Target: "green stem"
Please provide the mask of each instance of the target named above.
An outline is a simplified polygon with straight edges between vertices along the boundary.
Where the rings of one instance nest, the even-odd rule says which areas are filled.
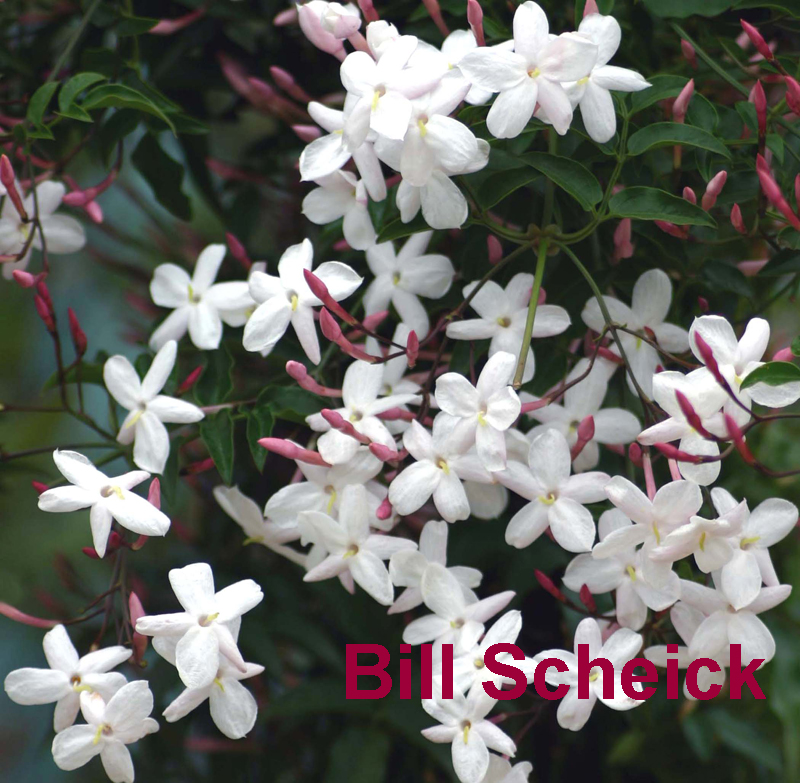
[[[80,24],[64,48],[48,76],[45,82],[46,85],[56,79],[63,66],[77,42],[83,33],[95,11],[100,4],[100,0],[93,0],[82,19]]]
[[[523,338],[512,386],[517,390],[522,384],[522,379],[526,363],[528,350],[530,345],[541,285],[546,263],[548,244],[547,238],[542,238],[539,247],[534,279]]]

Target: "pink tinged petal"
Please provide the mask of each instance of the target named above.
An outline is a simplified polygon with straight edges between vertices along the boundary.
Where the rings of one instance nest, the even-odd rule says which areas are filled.
[[[649,524],[653,518],[653,505],[639,488],[626,479],[616,476],[611,479],[606,486],[606,493],[610,501],[633,521],[642,524]]]
[[[555,129],[560,135],[564,135],[569,129],[573,115],[573,108],[568,96],[559,82],[544,78],[540,78],[536,80],[538,84],[538,93],[537,100]]]
[[[628,69],[605,65],[593,70],[591,78],[595,85],[606,90],[612,90],[624,92],[637,92],[646,89],[651,86],[638,72]]]
[[[164,387],[175,364],[177,353],[177,342],[169,341],[159,350],[142,382],[141,389],[141,396],[146,402],[154,399]]]
[[[213,682],[219,667],[219,644],[217,635],[211,627],[202,627],[196,624],[179,641],[176,650],[176,664],[180,678],[186,687],[193,688],[203,688],[208,686]]]
[[[548,512],[549,507],[535,499],[517,512],[509,522],[505,534],[506,543],[519,549],[523,548],[529,545],[541,535],[549,525]]]
[[[491,134],[497,138],[515,138],[524,130],[533,115],[540,89],[540,81],[531,79],[524,75],[522,81],[513,86],[503,89],[495,100],[487,116],[487,126]]]
[[[442,230],[458,228],[465,222],[468,216],[468,206],[465,198],[458,187],[451,181],[447,174],[439,170],[435,170],[427,184],[420,192],[421,207],[423,216],[430,227]]]
[[[241,739],[251,731],[257,718],[257,703],[251,692],[237,680],[230,678],[224,678],[221,686],[215,682],[211,687],[209,698],[209,706],[212,719],[217,727],[223,734],[231,739]]]
[[[55,764],[62,770],[70,771],[80,768],[101,752],[103,744],[94,742],[96,726],[85,724],[67,728],[56,735],[52,744],[52,753]]]
[[[519,54],[507,50],[496,48],[481,47],[465,55],[459,62],[459,69],[472,84],[493,92],[499,92],[510,89],[521,82],[527,76],[525,58]]]
[[[747,610],[731,615],[728,622],[728,637],[730,644],[740,644],[742,665],[746,665],[754,659],[762,659],[767,663],[774,657],[776,649],[775,641],[766,625],[756,616]]]
[[[428,460],[412,464],[403,470],[392,482],[389,488],[389,501],[399,515],[406,515],[412,513],[420,508],[432,495],[444,474],[438,467]]]
[[[548,492],[556,492],[563,481],[569,478],[571,467],[571,460],[569,447],[563,435],[555,429],[548,429],[535,439],[531,445],[528,459],[531,470],[537,482]]]
[[[749,605],[757,598],[761,588],[762,579],[758,563],[753,553],[740,549],[735,549],[731,560],[722,568],[721,577],[721,589],[734,608],[739,610]]]
[[[111,513],[107,507],[102,503],[98,503],[91,507],[90,516],[90,524],[94,548],[100,558],[105,556],[108,540],[111,530],[113,518]]]
[[[135,533],[151,536],[164,536],[170,528],[170,520],[164,513],[157,509],[145,499],[129,491],[122,490],[123,498],[119,498],[115,492],[102,501],[116,520],[125,528]]]
[[[698,333],[709,346],[718,364],[735,364],[738,351],[738,342],[732,327],[724,317],[710,315],[712,316],[702,316],[695,319],[689,333],[689,338],[692,351],[699,361],[703,361],[695,342],[694,335]]]
[[[26,705],[37,705],[53,703],[69,695],[72,688],[68,673],[60,670],[28,668],[13,670],[4,680],[4,688],[9,698],[17,704]]]
[[[108,358],[103,368],[103,376],[105,384],[110,394],[120,405],[128,410],[132,410],[138,407],[139,403],[143,396],[143,392],[138,375],[129,360],[121,355]]]
[[[550,508],[548,516],[553,535],[557,543],[569,552],[586,552],[591,550],[596,535],[594,521],[590,512],[579,503],[569,498],[560,497]]]
[[[591,554],[580,554],[569,563],[563,577],[564,584],[571,590],[578,592],[585,583],[593,594],[605,593],[618,588],[623,581],[625,574],[623,566],[615,558],[603,559],[594,559]],[[617,600],[617,609],[619,613],[619,594]]]
[[[169,575],[170,584],[177,599],[186,611],[196,615],[211,612],[212,603],[215,594],[212,568],[206,563],[195,563],[182,568],[170,570]]]
[[[536,62],[549,40],[549,26],[546,14],[539,4],[529,0],[518,7],[514,15],[513,26],[514,50],[525,58],[530,63]]]
[[[584,92],[579,104],[584,124],[589,135],[593,140],[601,144],[609,141],[613,138],[616,131],[616,111],[611,93],[591,80],[586,83]]]
[[[189,287],[191,283],[191,279],[185,270],[174,264],[163,264],[156,268],[153,278],[150,284],[150,294],[155,304],[162,307],[177,308],[187,304],[189,300]]]
[[[222,244],[213,244],[206,247],[200,254],[197,260],[192,278],[192,282],[195,292],[202,295],[214,283],[220,266],[226,254],[227,250],[226,246]]]
[[[202,350],[214,350],[219,347],[223,328],[222,321],[218,312],[212,305],[206,302],[201,302],[189,309],[188,329],[191,340],[196,347]]]
[[[178,341],[185,335],[188,328],[189,315],[192,308],[190,305],[184,305],[175,310],[165,319],[153,333],[149,341],[149,345],[151,349],[156,350],[160,349],[167,341],[172,340]]]
[[[549,41],[538,58],[537,64],[543,75],[552,83],[576,81],[588,75],[597,61],[598,48],[593,42],[576,33],[564,33]],[[550,112],[546,109],[551,120]]]
[[[243,341],[244,348],[249,351],[270,351],[284,334],[292,317],[292,311],[288,300],[278,295],[267,300],[258,307],[245,325]]]

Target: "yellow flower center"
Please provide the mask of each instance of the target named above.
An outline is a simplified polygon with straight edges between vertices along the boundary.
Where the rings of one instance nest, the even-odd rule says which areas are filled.
[[[700,537],[699,543],[699,547],[701,551],[705,551],[705,544],[707,533],[705,532],[704,531]]]
[[[417,124],[421,137],[424,138],[427,134],[427,128],[425,124],[422,119],[418,119]]]
[[[577,81],[577,85],[581,86],[589,82],[589,78],[590,77],[586,76]]]
[[[437,463],[437,465],[446,475],[450,475],[450,470],[447,461],[442,458],[440,458]]]
[[[359,547],[353,543],[347,550],[343,555],[343,559],[347,559],[354,556],[359,553]]]
[[[219,612],[203,617],[199,621],[199,626],[206,627],[215,620],[216,620],[219,615]]]
[[[500,326],[504,328],[508,328],[511,324],[511,319],[507,317],[499,317],[495,320]]]
[[[635,581],[637,577],[636,578],[636,573],[635,569],[632,565],[628,565],[626,569],[626,570],[631,581]]]
[[[254,537],[249,537],[244,540],[242,545],[247,546],[256,543],[263,543],[265,537],[261,536],[252,536]]]
[[[545,496],[542,495],[538,496],[538,500],[545,505],[552,505],[556,500],[555,496],[552,492]]]
[[[750,545],[755,544],[759,539],[760,541],[760,536],[754,536],[756,537],[743,538],[740,542],[740,549],[747,549]]]
[[[215,678],[213,682],[214,684],[218,686],[223,693],[224,693],[225,690],[223,685],[220,679],[219,678]]]
[[[535,78],[539,76],[541,72],[539,68],[537,66],[534,70],[530,71],[528,71],[528,74],[530,78]]]
[[[100,493],[102,497],[107,498],[114,494],[118,496],[120,500],[125,500],[124,495],[122,489],[118,486],[112,486],[110,485],[103,488]]]
[[[330,497],[326,509],[326,513],[330,514],[333,508],[337,498],[337,493],[332,487],[330,490]]]
[[[297,294],[292,294],[291,299],[291,308],[292,312],[296,311],[298,307],[299,299]]]
[[[483,659],[479,658],[474,659],[474,664],[475,668],[480,669],[484,668],[485,665]]]

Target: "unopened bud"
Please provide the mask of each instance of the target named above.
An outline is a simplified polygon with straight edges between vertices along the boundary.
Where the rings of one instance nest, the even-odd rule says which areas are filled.
[[[81,326],[76,315],[71,307],[68,310],[68,315],[70,331],[76,354],[80,359],[86,352],[88,343],[86,335]]]
[[[690,79],[678,96],[673,104],[672,110],[673,120],[678,123],[684,123],[687,110],[695,89],[694,79]]]
[[[23,270],[14,270],[12,273],[12,277],[17,284],[24,288],[32,288],[36,283],[36,277],[30,273]]]
[[[362,322],[365,329],[372,331],[378,328],[383,321],[389,316],[389,310],[382,310],[364,317]]]
[[[629,258],[633,256],[635,249],[631,242],[632,234],[632,222],[630,218],[623,218],[616,227],[613,238],[615,247],[614,258],[618,260]]]
[[[795,357],[795,355],[790,345],[779,350],[773,355],[772,360],[773,361],[792,362]]]
[[[741,210],[738,204],[734,204],[731,210],[730,217],[731,224],[738,233],[743,234],[747,234],[747,229],[744,223]]]
[[[384,462],[390,462],[397,461],[401,455],[396,451],[382,444],[372,442],[369,447],[370,452],[380,460]]]
[[[373,0],[358,0],[358,5],[368,23],[379,20],[379,15],[374,7]]]
[[[752,465],[756,464],[756,460],[746,443],[742,432],[738,425],[730,414],[725,413],[724,416],[729,439],[734,443],[735,447],[747,464]]]
[[[487,246],[489,263],[493,265],[499,263],[503,256],[503,251],[502,246],[498,238],[495,235],[491,234],[487,237]]]
[[[748,99],[754,106],[756,110],[759,138],[764,138],[767,130],[767,101],[763,85],[757,80],[751,91]]]
[[[567,599],[566,597],[549,577],[541,571],[537,569],[534,570],[534,575],[541,587],[556,599],[563,603],[567,603]]]
[[[711,209],[715,204],[717,199],[725,185],[727,180],[727,171],[723,170],[715,175],[709,182],[701,202],[702,208],[707,211]]]
[[[180,396],[186,393],[192,388],[203,372],[204,369],[202,365],[195,368],[185,379],[180,385],[176,391],[176,395]]]
[[[13,168],[7,156],[4,154],[0,156],[0,181],[7,191],[7,195],[15,208],[21,220],[27,223],[29,218],[24,206],[22,199],[17,189]]]
[[[151,480],[148,490],[148,502],[157,509],[161,509],[161,495],[160,480],[156,477]]]
[[[292,75],[285,70],[277,66],[271,66],[269,70],[272,77],[279,88],[296,100],[304,104],[309,103],[312,99],[297,83]]]
[[[710,305],[708,301],[705,297],[699,296],[698,295],[697,300],[698,307],[702,313],[708,313],[710,309]]]
[[[756,168],[762,190],[767,198],[777,210],[781,212],[786,219],[795,229],[800,230],[800,218],[795,214],[772,175],[768,165],[764,157],[758,154]]]
[[[642,464],[642,460],[643,454],[641,446],[635,442],[631,443],[628,449],[628,457],[633,464],[640,467]]]
[[[325,307],[347,323],[351,325],[355,325],[359,322],[343,308],[330,294],[325,284],[322,280],[309,270],[303,270],[304,277],[313,295],[317,297]]]
[[[754,26],[740,18],[740,23],[747,36],[761,55],[769,61],[774,60],[774,55],[767,43],[759,31]]]
[[[587,0],[584,6],[583,15],[585,17],[592,14],[598,14],[599,11],[596,0]]]
[[[363,445],[367,445],[371,443],[371,439],[356,430],[353,424],[345,419],[341,414],[334,410],[328,409],[322,409],[321,416],[331,427],[356,440]]]
[[[485,46],[485,41],[483,25],[483,12],[478,0],[467,0],[467,19],[471,30],[476,40],[478,46]]]
[[[678,239],[684,240],[688,237],[689,231],[689,226],[679,226],[671,222],[656,220],[654,222],[657,227],[664,232]]]
[[[291,126],[294,132],[300,140],[306,143],[310,143],[320,137],[323,134],[317,126],[309,125],[296,124]]]
[[[51,314],[54,313],[54,304],[47,285],[43,279],[39,279],[36,285],[37,291],[39,295],[43,300],[47,306]]]
[[[693,464],[698,464],[703,462],[703,457],[691,454],[680,450],[671,444],[665,443],[657,443],[653,446],[669,459],[679,462],[687,462]]]
[[[703,425],[700,417],[696,412],[690,401],[682,391],[676,389],[675,396],[680,408],[689,425],[698,433],[705,438],[712,438],[713,436],[707,431]]]
[[[586,584],[583,584],[580,589],[579,594],[580,600],[588,611],[593,613],[597,611],[597,607],[591,592]]]
[[[419,352],[419,341],[415,331],[411,330],[408,335],[406,347],[406,354],[409,368],[413,368],[416,364]]]
[[[579,424],[577,428],[577,435],[579,440],[590,441],[595,437],[595,422],[593,416],[589,415],[584,418]]]
[[[378,508],[376,512],[376,517],[381,520],[385,520],[390,518],[392,516],[393,510],[392,506],[387,496],[381,503]]]
[[[236,236],[230,232],[226,232],[226,237],[228,248],[232,256],[247,270],[251,269],[252,262],[248,255],[244,246]]]
[[[692,188],[687,186],[683,190],[683,199],[687,201],[692,204],[696,204],[697,202],[696,194]]]
[[[440,6],[437,0],[423,0],[421,1],[439,30],[444,37],[448,36],[450,32],[443,18]]]
[[[793,113],[800,116],[800,82],[787,75],[784,78],[787,88],[785,99],[788,106]]]
[[[268,437],[257,440],[260,445],[270,451],[289,459],[296,460],[325,467],[331,467],[322,458],[318,453],[301,447],[285,439]]]
[[[698,66],[696,52],[692,44],[685,39],[681,39],[681,49],[683,55],[693,69],[696,70]]]
[[[140,663],[144,656],[148,643],[148,637],[135,631],[137,621],[146,614],[140,599],[135,592],[130,592],[128,599],[129,620],[133,629],[132,640],[133,657],[136,662]]]
[[[34,298],[34,302],[37,313],[49,332],[53,333],[56,331],[54,322],[49,308],[43,298],[37,294]]]
[[[36,481],[32,481],[31,484],[35,491],[39,494],[41,494],[49,489],[48,485],[41,482]]]

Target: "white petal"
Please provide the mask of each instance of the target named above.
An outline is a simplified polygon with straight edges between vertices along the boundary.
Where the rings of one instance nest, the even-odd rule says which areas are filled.
[[[52,753],[55,764],[62,770],[70,771],[79,768],[87,763],[102,750],[102,745],[94,742],[96,730],[93,725],[79,725],[70,727],[58,733],[52,742]]]
[[[187,612],[197,615],[209,612],[215,594],[213,572],[210,566],[206,563],[196,563],[180,568],[171,569],[168,576],[172,589],[181,605]]]
[[[517,84],[504,89],[496,98],[487,116],[487,126],[492,135],[498,138],[515,138],[522,132],[532,117],[539,93],[539,81],[527,78]]]
[[[196,347],[202,350],[214,350],[218,348],[222,335],[223,325],[218,311],[209,303],[203,301],[189,308],[188,329],[191,340]]]
[[[199,255],[196,263],[192,279],[193,287],[196,293],[203,294],[214,283],[220,266],[226,254],[227,250],[226,246],[222,244],[213,244],[206,247]]]
[[[277,296],[267,300],[258,307],[245,325],[243,341],[244,348],[249,351],[258,351],[271,350],[284,334],[289,324],[292,313],[290,304],[286,299]]]
[[[187,304],[189,300],[189,287],[191,283],[191,279],[185,270],[174,264],[163,264],[156,268],[153,278],[150,284],[150,294],[155,304],[162,307],[177,308]]]
[[[389,488],[389,500],[398,514],[404,515],[410,514],[419,509],[431,496],[438,485],[443,472],[431,462],[426,460],[411,465],[403,470],[392,482]]]
[[[585,90],[580,102],[581,113],[587,132],[592,139],[599,143],[604,143],[612,139],[616,131],[616,114],[613,99],[609,91],[591,80],[585,84]]]
[[[152,400],[164,387],[175,364],[177,353],[177,342],[169,341],[158,351],[147,373],[142,381],[141,390],[142,398],[147,401]]]
[[[190,629],[179,641],[176,650],[176,663],[179,675],[184,684],[189,688],[203,688],[209,686],[213,681],[219,667],[219,645],[217,636],[212,628],[197,625]]]

